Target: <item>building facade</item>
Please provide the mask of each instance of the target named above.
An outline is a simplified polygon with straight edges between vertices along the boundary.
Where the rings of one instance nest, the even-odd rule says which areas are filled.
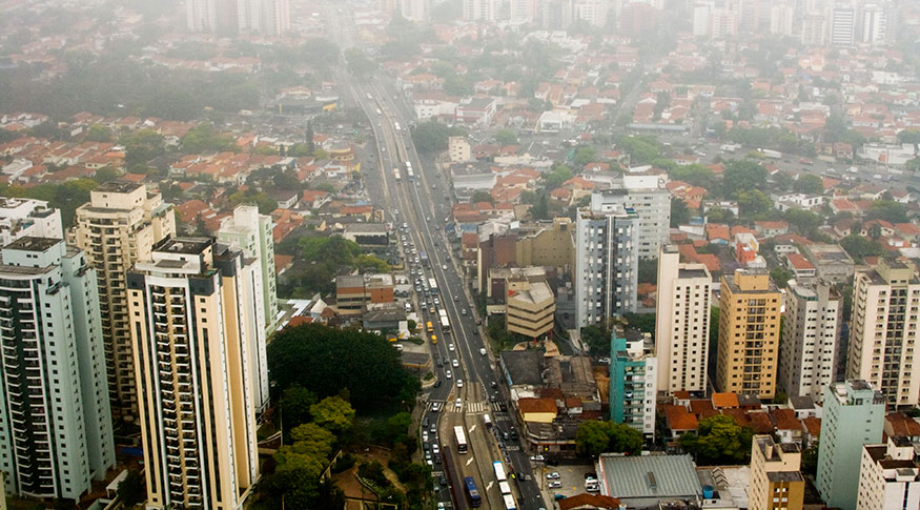
[[[259,33],[267,35],[280,35],[290,30],[290,0],[236,0],[236,8],[238,31],[245,33]]]
[[[802,510],[804,502],[805,481],[800,471],[801,461],[801,453],[797,445],[790,443],[776,444],[771,435],[756,435],[753,440],[752,445],[749,510]]]
[[[781,345],[779,374],[780,384],[789,396],[808,396],[818,403],[823,402],[823,387],[834,381],[837,370],[840,334],[842,319],[842,300],[834,287],[823,280],[811,285],[789,285],[786,295],[785,320]]]
[[[609,397],[611,421],[628,425],[650,439],[654,439],[657,389],[657,361],[651,340],[635,330],[625,331],[619,325],[612,330],[611,339],[610,389]]]
[[[153,247],[151,261],[138,263],[129,275],[128,295],[135,349],[134,354],[140,401],[139,423],[142,433],[148,499],[147,508],[159,510],[168,507],[216,509],[240,509],[259,476],[257,453],[255,391],[250,369],[255,354],[249,351],[250,338],[260,328],[255,322],[252,278],[258,278],[258,271],[249,269],[241,252],[207,238],[166,239]]]
[[[776,368],[779,361],[778,357],[782,296],[765,269],[737,269],[734,275],[723,275],[721,285],[720,317],[717,364],[717,386],[721,392],[752,393],[763,399],[774,399],[776,388]]]
[[[916,405],[920,396],[920,375],[915,375],[916,371],[901,369],[912,366],[918,360],[911,346],[916,342],[919,322],[918,315],[912,310],[920,306],[920,283],[912,266],[896,260],[882,259],[876,267],[858,270],[854,278],[853,301],[847,357],[846,378],[866,380],[884,394],[890,404],[897,406]]]
[[[638,216],[638,254],[640,258],[649,259],[658,256],[658,248],[669,241],[670,217],[670,194],[659,175],[626,175],[620,182],[616,182],[611,190],[592,194],[591,205],[592,210],[602,212],[618,207],[633,209]]]
[[[658,280],[656,310],[656,347],[659,367],[657,389],[668,394],[678,391],[687,391],[705,393],[708,383],[707,370],[711,307],[712,277],[704,264],[681,264],[678,249],[672,245],[664,245],[658,251]]]
[[[277,321],[276,317],[278,309],[277,286],[274,257],[274,243],[272,235],[273,223],[270,215],[260,215],[257,206],[241,205],[235,209],[232,217],[222,225],[218,233],[218,241],[242,249],[245,257],[258,259],[260,266],[262,285],[262,296],[260,300],[263,311],[261,315],[263,328],[267,331],[274,330]]]
[[[22,237],[3,248],[0,269],[0,369],[3,373],[0,388],[0,467],[3,472],[7,491],[29,497],[77,500],[92,489],[91,481],[104,480],[107,470],[116,466],[110,406],[106,383],[101,321],[95,271],[89,267],[82,251],[65,245],[62,239]]]
[[[904,438],[897,439],[889,438],[887,444],[865,445],[862,452],[857,503],[857,510],[902,510],[906,508],[920,508],[920,468],[915,447]]]
[[[815,486],[828,507],[837,507],[843,510],[856,510],[863,445],[880,443],[885,413],[885,397],[868,383],[860,380],[849,380],[845,382],[837,382],[825,387],[824,405],[819,446],[818,467]]]
[[[556,307],[554,295],[549,285],[544,281],[537,281],[531,282],[524,278],[517,278],[507,281],[508,296],[506,302],[506,324],[509,332],[521,334],[525,337],[535,339],[550,335],[553,330]]]
[[[576,298],[576,325],[579,329],[587,325],[602,324],[611,317],[637,310],[638,242],[639,219],[635,211],[620,206],[598,211],[588,208],[579,210],[576,219],[576,252],[574,285]]]
[[[38,200],[0,197],[0,246],[4,246],[21,237],[38,237],[56,239],[64,239],[61,216],[59,209],[49,207],[47,202]]]
[[[134,416],[137,411],[137,398],[127,306],[126,289],[127,272],[133,264],[150,258],[153,245],[176,231],[174,206],[163,202],[161,195],[148,193],[144,185],[125,182],[108,182],[92,190],[90,202],[77,208],[73,233],[74,243],[85,252],[89,265],[96,269],[105,352],[106,368],[113,415],[117,417]]]

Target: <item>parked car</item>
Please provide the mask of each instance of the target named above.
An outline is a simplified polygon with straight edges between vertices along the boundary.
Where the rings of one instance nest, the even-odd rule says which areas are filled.
[[[548,487],[551,489],[558,489],[562,488],[562,483],[559,481],[551,481],[553,482],[549,482]]]
[[[557,472],[551,472],[546,475],[547,480],[557,480],[561,478],[560,474]]]

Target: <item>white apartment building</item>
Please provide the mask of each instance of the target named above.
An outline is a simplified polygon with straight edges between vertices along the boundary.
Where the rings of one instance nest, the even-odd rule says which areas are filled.
[[[912,267],[900,261],[882,259],[877,267],[858,270],[855,275],[846,375],[847,379],[864,379],[884,395],[890,404],[896,406],[916,405],[920,396],[920,373],[905,367],[912,367],[920,361],[915,355],[918,329],[918,315],[916,310],[920,305],[920,283]]]
[[[172,205],[163,202],[161,195],[148,193],[145,185],[116,181],[103,184],[91,191],[90,202],[79,207],[76,212],[75,224],[72,234],[74,243],[85,252],[90,266],[96,269],[101,310],[108,387],[112,400],[112,412],[117,417],[133,416],[137,409],[137,399],[127,307],[126,290],[127,271],[137,262],[150,259],[152,246],[166,237],[175,233],[175,216]]]
[[[402,17],[408,20],[418,22],[425,22],[430,18],[431,0],[399,0],[399,7]]]
[[[534,21],[536,19],[537,9],[537,0],[510,0],[510,19],[511,23],[516,24],[526,23]]]
[[[854,44],[856,33],[856,10],[850,3],[837,3],[830,9],[830,33],[829,40],[830,44],[840,46],[850,46]]]
[[[920,467],[913,444],[905,440],[896,440],[889,438],[887,444],[871,445],[863,445],[859,482],[859,489],[856,510],[899,510],[920,508]]]
[[[879,44],[887,42],[889,36],[889,27],[888,12],[881,6],[877,4],[868,4],[863,6],[861,14],[860,25],[860,41],[864,43],[873,44]]]
[[[186,12],[186,20],[188,29],[195,32],[211,32],[217,29],[218,23],[218,4],[217,0],[185,0]]]
[[[254,259],[252,263],[259,276],[254,280],[256,294],[252,298],[255,304],[256,321],[260,326],[251,338],[250,352],[254,354],[251,377],[254,383],[256,406],[259,413],[265,410],[269,402],[269,385],[266,355],[266,339],[277,326],[277,289],[274,258],[274,243],[272,233],[272,220],[270,216],[259,214],[257,206],[240,205],[236,208],[233,215],[221,227],[218,233],[218,240],[242,251],[245,257]]]
[[[592,210],[603,211],[618,206],[634,210],[639,219],[638,240],[638,254],[640,258],[649,259],[656,257],[660,246],[668,242],[670,225],[670,203],[671,197],[662,178],[655,175],[626,175],[619,181],[615,181],[612,189],[592,194],[591,203]]]
[[[609,204],[601,210],[595,210],[590,207],[578,211],[576,219],[576,259],[575,264],[576,324],[579,329],[588,325],[601,324],[611,317],[636,310],[638,261],[638,215],[632,210],[619,205]]]
[[[255,391],[250,368],[255,356],[250,350],[251,338],[261,327],[256,323],[253,278],[259,278],[259,272],[240,251],[215,242],[210,238],[168,238],[153,247],[151,261],[138,263],[128,277],[128,296],[133,339],[138,347],[134,354],[140,401],[139,424],[142,432],[148,500],[146,508],[160,510],[170,507],[236,510],[242,508],[259,476],[257,451]]]
[[[607,0],[575,0],[573,7],[573,20],[578,20],[583,21],[594,27],[602,28],[606,26],[608,15],[608,7]]]
[[[237,27],[241,33],[259,33],[267,35],[280,35],[290,30],[291,23],[290,18],[290,0],[236,0]]]
[[[116,466],[110,406],[106,383],[101,323],[95,271],[89,267],[82,251],[65,245],[62,239],[23,237],[2,248],[0,271],[0,372],[0,466],[8,492],[28,497],[77,500],[92,489],[91,482],[105,479],[106,471]]]
[[[462,11],[463,19],[467,21],[478,21],[493,22],[498,21],[501,10],[501,2],[498,0],[463,0]]]
[[[785,315],[780,353],[779,382],[789,396],[808,396],[818,403],[823,401],[823,388],[833,382],[838,360],[840,329],[842,318],[842,301],[833,286],[822,280],[812,285],[791,284],[786,291]]]
[[[656,347],[659,368],[657,386],[658,390],[669,395],[676,391],[687,391],[705,393],[707,388],[707,371],[712,285],[712,276],[704,264],[681,264],[678,250],[672,245],[663,245],[658,252],[658,284],[656,310]]]
[[[15,198],[8,198],[0,197],[0,248],[21,237],[39,237],[55,239],[64,239],[60,210],[49,207],[47,202],[39,200]]]

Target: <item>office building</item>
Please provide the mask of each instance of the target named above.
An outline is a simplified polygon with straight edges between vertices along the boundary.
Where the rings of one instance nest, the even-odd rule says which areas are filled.
[[[823,46],[826,41],[826,19],[824,13],[817,11],[808,11],[802,16],[800,34],[801,41],[804,45],[811,46]]]
[[[885,410],[885,398],[871,384],[860,380],[849,380],[845,382],[835,382],[825,387],[824,402],[816,481],[816,487],[827,506],[848,510],[856,510],[860,474],[860,467],[863,445],[876,444],[881,441]]]
[[[91,481],[104,479],[107,471],[115,466],[112,422],[106,383],[101,322],[95,271],[87,265],[83,252],[59,239],[22,237],[3,248],[0,269],[0,367],[3,375],[0,388],[0,465],[7,491],[26,497],[77,500],[92,489]]]
[[[797,19],[797,14],[793,5],[783,4],[769,6],[769,34],[778,35],[791,38],[794,34],[794,29]]]
[[[920,508],[920,467],[914,445],[905,438],[889,438],[887,444],[871,445],[863,446],[860,470],[856,510],[899,510]]]
[[[138,347],[134,352],[136,374],[140,389],[139,421],[144,454],[148,501],[147,508],[163,509],[168,506],[186,508],[237,509],[242,507],[259,475],[253,382],[249,368],[253,361],[249,337],[259,328],[252,319],[252,277],[258,277],[258,270],[247,270],[248,263],[241,251],[216,243],[210,238],[168,238],[153,246],[151,260],[137,263],[128,278],[128,297],[133,340]]]
[[[754,394],[762,399],[774,399],[776,388],[776,369],[778,361],[778,354],[782,296],[766,271],[762,269],[737,269],[733,275],[722,275],[716,387],[723,392]]]
[[[801,461],[801,453],[798,446],[792,443],[776,444],[771,435],[755,435],[752,442],[751,469],[748,510],[802,510],[804,502],[805,481],[800,471]]]
[[[649,259],[657,257],[659,246],[668,243],[670,224],[670,206],[671,196],[660,176],[654,175],[627,175],[613,185],[612,189],[591,195],[591,210],[603,212],[619,205],[634,210],[639,219],[638,240],[638,254],[640,258]]]
[[[509,332],[519,334],[527,338],[536,339],[552,334],[556,308],[554,295],[551,288],[547,282],[538,280],[532,281],[524,275],[507,279],[506,320],[506,326]]]
[[[886,397],[889,403],[895,406],[917,405],[920,395],[920,374],[909,368],[920,361],[915,354],[918,326],[918,316],[914,310],[920,305],[920,283],[912,266],[895,259],[884,259],[879,261],[877,267],[861,269],[855,273],[847,359],[846,378],[866,380]]]
[[[258,33],[266,35],[280,35],[290,30],[290,0],[237,0],[236,9],[238,30],[243,33]]]
[[[576,256],[573,282],[575,287],[576,303],[576,325],[579,329],[587,325],[602,324],[611,317],[636,310],[638,259],[638,216],[633,210],[620,206],[612,206],[602,211],[594,210],[590,207],[579,210],[576,219]]]
[[[855,41],[856,19],[856,9],[848,2],[846,3],[838,3],[833,6],[830,11],[830,30],[829,41],[831,45],[840,46],[849,46],[853,45]]]
[[[186,8],[186,19],[187,27],[190,31],[197,32],[211,32],[217,29],[218,25],[218,0],[186,0],[185,4]]]
[[[148,260],[154,244],[176,231],[173,205],[163,202],[161,195],[149,193],[142,184],[116,181],[103,184],[91,191],[90,202],[77,208],[73,232],[74,244],[83,249],[91,267],[96,268],[101,312],[108,386],[112,400],[112,413],[117,417],[133,416],[137,409],[137,392],[135,384],[132,350],[128,321],[126,295],[126,275],[131,266],[139,261]]]
[[[54,239],[64,239],[60,210],[49,207],[47,201],[19,198],[8,198],[0,197],[0,248],[21,237],[38,237]]]
[[[658,279],[656,311],[656,348],[659,368],[657,386],[658,390],[670,394],[676,391],[706,392],[708,382],[707,369],[711,306],[712,276],[704,264],[681,264],[678,249],[672,245],[664,245],[659,249],[658,262]]]
[[[834,381],[837,372],[840,331],[842,320],[842,300],[835,287],[823,280],[811,285],[789,284],[786,295],[785,320],[781,345],[779,377],[780,384],[789,396],[808,396],[818,403],[822,403],[824,387]]]
[[[624,330],[620,325],[612,329],[611,340],[610,390],[609,396],[611,421],[628,425],[650,439],[654,439],[657,387],[657,363],[651,338],[636,330]]]
[[[888,11],[878,4],[868,4],[863,6],[861,13],[860,24],[860,42],[870,44],[881,44],[889,41],[888,26]]]

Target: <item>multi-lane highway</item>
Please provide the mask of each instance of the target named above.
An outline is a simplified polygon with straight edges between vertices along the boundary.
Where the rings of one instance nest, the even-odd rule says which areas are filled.
[[[442,464],[433,464],[434,472],[451,472],[450,489],[438,492],[440,499],[462,509],[468,506],[462,477],[473,476],[483,500],[482,508],[506,509],[491,463],[499,459],[513,476],[511,483],[518,509],[537,509],[546,507],[532,472],[528,454],[516,439],[509,439],[515,431],[513,416],[500,408],[507,405],[510,395],[499,374],[494,359],[477,322],[479,318],[471,303],[468,286],[451,251],[445,228],[451,213],[449,182],[434,166],[423,165],[412,142],[409,130],[411,111],[384,75],[374,75],[362,81],[339,74],[339,83],[349,83],[352,97],[369,118],[376,143],[376,165],[366,166],[365,179],[372,199],[386,210],[387,221],[393,223],[406,260],[406,273],[415,288],[421,287],[414,300],[421,328],[430,320],[439,343],[431,344],[432,366],[440,385],[426,390],[423,418],[435,426],[426,430],[429,444],[451,449],[453,465],[447,471]],[[329,4],[324,9],[331,35],[343,51],[361,42],[354,32],[354,21],[348,18],[350,10]],[[455,426],[463,426],[469,443],[469,454],[457,454],[453,431]],[[425,291],[425,284],[415,285],[416,278],[426,283],[430,277],[435,279],[439,290],[436,296]],[[445,332],[438,319],[439,310],[446,310],[451,330]],[[420,257],[422,250],[428,254],[429,264],[424,268]],[[406,162],[413,168],[414,179],[409,179]],[[492,428],[485,425],[485,415],[490,417]]]

